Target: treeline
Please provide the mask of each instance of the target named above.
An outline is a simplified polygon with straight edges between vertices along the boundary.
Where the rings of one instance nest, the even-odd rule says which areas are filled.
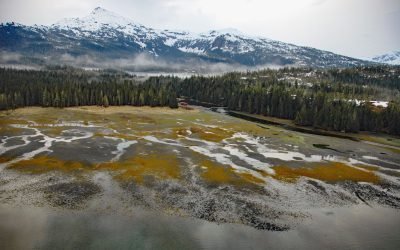
[[[399,74],[395,77],[399,80],[391,87],[392,76],[387,83],[381,79],[378,83],[365,84],[353,83],[355,78],[350,74],[349,84],[344,74],[339,82],[332,81],[329,71],[314,75],[313,84],[304,84],[303,78],[310,80],[310,74],[303,75],[300,73],[309,72],[302,69],[285,69],[278,71],[270,70],[266,71],[242,73],[230,73],[223,76],[213,77],[194,77],[183,80],[179,87],[179,94],[191,99],[202,102],[212,103],[219,106],[225,106],[232,110],[294,120],[296,124],[328,130],[350,132],[367,131],[384,132],[400,135],[400,102],[397,89],[400,84]],[[388,108],[375,106],[371,102],[377,95],[382,96],[382,92],[390,92],[396,97],[388,102]],[[382,84],[390,86],[383,89]],[[374,77],[378,76],[374,72]]]
[[[0,109],[10,109],[27,106],[62,107],[89,105],[110,106],[108,105],[161,106],[177,107],[177,97],[228,107],[232,110],[294,120],[296,124],[329,130],[350,132],[365,131],[386,132],[392,134],[400,135],[400,67],[378,66],[365,68],[318,70],[306,68],[286,68],[278,70],[265,70],[254,72],[235,72],[213,77],[195,76],[184,79],[173,77],[152,77],[143,82],[137,81],[132,75],[111,71],[87,71],[68,68],[57,68],[39,71],[0,69]],[[373,106],[372,100],[388,101],[388,107]]]
[[[142,83],[137,82],[131,79],[125,79],[108,74],[100,73],[95,74],[78,71],[64,72],[66,71],[36,71],[0,69],[0,110],[13,109],[28,106],[57,107],[61,108],[65,107],[91,105],[108,106],[112,105],[155,106],[168,106],[172,108],[178,108],[175,85],[178,79],[174,78],[152,78]]]
[[[331,69],[327,71],[327,76],[331,78],[332,81],[337,82],[341,82],[352,83],[360,85],[373,85],[390,88],[396,89],[400,90],[399,78],[400,72],[400,67],[396,66],[370,66],[366,67],[361,67],[341,69]]]

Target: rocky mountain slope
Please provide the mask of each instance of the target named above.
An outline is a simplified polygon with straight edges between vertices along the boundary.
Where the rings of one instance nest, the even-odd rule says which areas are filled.
[[[372,60],[379,63],[383,63],[395,65],[400,65],[400,51],[394,51],[392,52],[378,56],[372,58]]]
[[[98,7],[85,17],[64,19],[50,26],[28,26],[11,22],[0,25],[0,47],[2,63],[12,63],[16,61],[44,63],[59,62],[87,66],[99,66],[101,62],[111,62],[108,66],[117,64],[134,66],[143,63],[150,67],[158,65],[167,66],[173,63],[187,66],[208,63],[221,63],[249,67],[269,65],[291,65],[321,67],[345,67],[369,64],[370,62],[360,60],[312,48],[293,45],[265,38],[249,36],[235,30],[213,30],[205,33],[197,34],[182,31],[160,30],[150,28],[106,10]]]

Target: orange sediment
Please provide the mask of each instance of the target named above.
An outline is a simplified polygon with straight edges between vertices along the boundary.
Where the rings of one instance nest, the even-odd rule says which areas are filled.
[[[205,129],[198,127],[191,127],[190,130],[192,133],[198,135],[199,138],[205,140],[213,142],[219,142],[223,140],[232,136],[233,134],[233,132],[228,130],[216,127],[217,128],[209,128]]]
[[[373,172],[369,170],[365,170],[359,169],[342,163],[336,162],[319,165],[308,167],[293,168],[285,166],[278,166],[274,167],[275,173],[272,177],[279,180],[290,182],[294,182],[302,176],[320,180],[333,183],[343,181],[351,181],[360,182],[379,183],[379,177]]]
[[[12,159],[7,157],[1,156],[0,156],[0,163],[4,163],[9,161]]]
[[[265,183],[263,179],[258,178],[250,173],[236,173],[232,167],[218,164],[209,160],[205,160],[201,162],[201,165],[204,169],[201,176],[205,181],[216,184],[244,185],[259,184]]]
[[[118,171],[119,173],[116,177],[122,180],[127,180],[132,179],[139,183],[144,183],[144,176],[152,176],[158,179],[179,179],[181,175],[180,169],[177,157],[173,155],[151,155],[147,156],[137,156],[122,162],[114,162],[102,163],[97,166],[96,169],[100,169]]]
[[[44,173],[50,171],[56,171],[54,170],[66,172],[77,171],[82,171],[88,169],[88,166],[80,162],[74,161],[64,161],[53,157],[43,156],[39,156],[31,159],[23,160],[12,164],[7,168],[14,169],[20,171],[36,174]]]

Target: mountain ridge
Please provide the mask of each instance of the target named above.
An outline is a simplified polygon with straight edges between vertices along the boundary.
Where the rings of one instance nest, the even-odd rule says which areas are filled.
[[[0,50],[4,52],[22,53],[23,57],[41,61],[45,63],[52,60],[59,60],[68,56],[73,58],[80,57],[86,57],[98,60],[132,59],[141,55],[154,62],[160,61],[183,64],[187,66],[192,62],[195,69],[197,63],[220,63],[248,67],[254,67],[267,65],[288,66],[335,67],[350,67],[371,64],[371,62],[340,55],[331,52],[303,46],[299,46],[266,38],[247,35],[235,29],[213,30],[202,33],[194,33],[186,31],[181,31],[153,29],[100,7],[96,7],[88,16],[77,18],[65,18],[54,24],[48,26],[42,25],[27,26],[22,24],[8,23],[0,25]]]
[[[371,58],[371,60],[380,63],[382,63],[394,65],[400,65],[400,50],[396,50],[398,51],[394,51],[380,55]]]

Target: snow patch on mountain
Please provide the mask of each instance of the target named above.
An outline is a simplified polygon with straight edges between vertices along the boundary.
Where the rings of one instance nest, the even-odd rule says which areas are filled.
[[[179,47],[178,49],[183,52],[189,53],[193,53],[196,54],[201,55],[205,54],[204,50],[200,49],[196,47],[192,48],[188,47]]]
[[[64,19],[50,26],[28,26],[13,24],[3,26],[1,36],[8,41],[10,45],[0,45],[0,49],[7,49],[7,46],[14,46],[15,34],[21,43],[21,47],[30,51],[35,51],[37,44],[50,53],[71,54],[89,54],[107,57],[115,57],[134,56],[142,53],[154,55],[161,58],[165,56],[169,59],[183,60],[187,58],[217,62],[222,62],[252,66],[271,64],[276,65],[289,65],[327,67],[345,67],[367,63],[363,61],[312,48],[299,46],[265,38],[247,35],[235,29],[213,30],[199,34],[186,31],[152,29],[108,10],[98,7],[87,16],[79,18],[70,18]],[[8,33],[13,29],[19,29],[24,31],[13,33]]]
[[[383,55],[377,56],[372,58],[372,62],[373,61],[381,63],[385,63],[395,65],[400,65],[400,50],[398,51],[394,51]]]
[[[56,28],[65,29],[73,29],[80,28],[81,30],[90,31],[94,32],[105,27],[117,29],[126,29],[130,27],[139,27],[143,25],[136,25],[133,21],[118,15],[112,12],[99,7],[96,7],[88,16],[81,18],[67,18],[60,21],[51,26]]]

